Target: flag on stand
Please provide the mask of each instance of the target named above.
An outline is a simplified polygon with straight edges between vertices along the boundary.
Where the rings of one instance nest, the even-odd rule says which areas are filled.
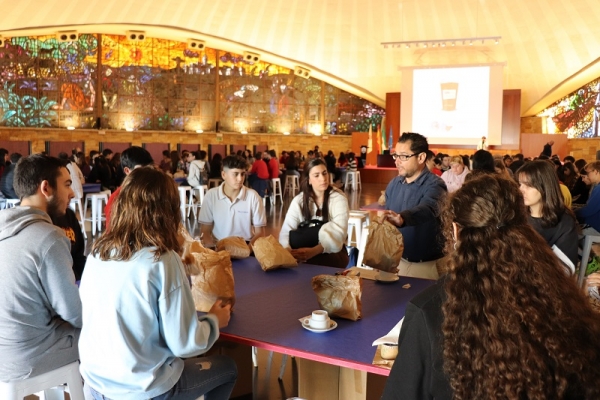
[[[369,133],[367,146],[367,153],[369,153],[371,152],[373,147],[372,132],[372,126],[373,125],[369,124]]]
[[[382,141],[381,150],[382,155],[384,151],[387,150],[387,141],[385,125],[385,116],[383,116],[382,118],[381,127]]]
[[[380,127],[381,129],[380,125],[378,125],[376,134],[377,136],[377,141],[376,150],[377,154],[381,154],[382,153],[381,148],[382,150],[382,146],[381,142],[382,138]]]
[[[390,127],[389,142],[388,149],[391,151],[394,146],[393,133],[392,127]]]

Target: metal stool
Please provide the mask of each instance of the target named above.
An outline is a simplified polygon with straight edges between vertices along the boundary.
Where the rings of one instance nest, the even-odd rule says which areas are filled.
[[[82,200],[81,198],[73,198],[70,202],[69,207],[76,213],[78,208],[79,212],[79,219],[82,231],[84,238],[88,238],[85,229],[85,214],[83,209]]]
[[[284,195],[289,191],[291,191],[293,197],[295,196],[296,190],[299,190],[299,179],[297,175],[287,175],[286,178],[286,185],[284,191]]]
[[[188,206],[188,218],[189,216],[190,208],[193,213],[195,219],[197,217],[197,210],[202,206],[205,194],[208,190],[208,185],[200,185],[200,186],[196,186],[192,188],[191,194]],[[197,192],[198,196],[198,202],[194,203],[193,199]]]
[[[271,199],[271,203],[273,206],[276,202],[277,195],[278,196],[283,204],[283,198],[282,193],[281,182],[280,178],[273,178],[275,179],[271,179],[273,189],[272,192]]]
[[[180,208],[182,215],[182,220],[185,220],[189,215],[189,209],[190,205],[186,198],[187,196],[191,200],[193,205],[192,186],[180,186],[178,187],[180,199]]]
[[[46,391],[50,392],[51,389],[61,385],[67,384],[71,400],[84,400],[82,380],[79,371],[79,362],[76,361],[72,363],[34,377],[31,377],[26,379],[8,382],[0,382],[0,398],[4,400],[22,400],[27,396],[39,392]]]
[[[347,171],[344,186],[345,184],[345,188],[348,188],[349,178],[351,178],[352,184],[352,190],[360,190],[362,189],[361,185],[360,172],[358,171]]]
[[[88,204],[89,202],[91,205],[91,214],[90,218],[85,217],[83,221],[91,221],[92,235],[95,235],[97,229],[100,232],[102,229],[102,221],[106,219],[102,215],[103,210],[102,203],[107,204],[109,197],[111,193],[109,189],[108,191],[104,191],[96,193],[88,193],[86,199],[84,207],[84,215],[87,216]],[[83,230],[85,231],[85,227]]]
[[[356,247],[359,247],[361,243],[362,232],[363,226],[366,222],[366,218],[363,214],[358,215],[358,214],[353,215],[351,214],[349,218],[348,225],[348,232],[347,230],[348,238],[348,245],[354,243]],[[353,230],[356,240],[352,241],[353,234]]]
[[[5,199],[6,208],[13,208],[17,206],[17,205],[20,201],[20,199]]]

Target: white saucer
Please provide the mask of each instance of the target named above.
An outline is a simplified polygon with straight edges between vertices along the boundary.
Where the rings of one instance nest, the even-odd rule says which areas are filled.
[[[399,276],[398,275],[386,272],[382,272],[380,271],[379,273],[375,275],[375,280],[380,282],[387,283],[395,282],[399,280]]]
[[[337,323],[333,320],[330,319],[330,325],[328,328],[320,329],[313,328],[301,321],[303,328],[304,328],[312,332],[319,333],[321,333],[329,331],[334,329],[337,327]]]

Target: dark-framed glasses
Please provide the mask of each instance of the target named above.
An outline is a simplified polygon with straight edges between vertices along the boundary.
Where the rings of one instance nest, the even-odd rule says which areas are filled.
[[[403,161],[407,161],[409,159],[414,156],[416,156],[421,153],[414,153],[409,155],[403,154],[391,154],[392,158],[395,160],[399,159],[399,160]]]

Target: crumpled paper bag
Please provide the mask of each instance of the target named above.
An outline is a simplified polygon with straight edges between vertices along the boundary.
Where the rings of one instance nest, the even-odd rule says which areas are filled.
[[[373,220],[368,229],[368,234],[363,257],[363,264],[373,268],[392,273],[397,273],[399,264],[401,260],[404,248],[403,237],[397,228],[388,221],[382,223],[377,220]]]
[[[381,194],[378,200],[378,204],[382,206],[385,206],[386,202],[385,191],[381,191]]]
[[[216,251],[227,251],[232,259],[241,259],[249,257],[251,252],[250,248],[242,237],[232,236],[219,240],[216,244]]]
[[[337,317],[355,321],[362,318],[362,306],[361,302],[362,290],[362,279],[356,276],[328,275],[318,275],[312,278],[312,287],[317,297],[319,308],[327,311],[331,317]]]
[[[184,242],[183,259],[190,262],[186,267],[190,272],[192,286],[191,290],[197,312],[198,311],[208,312],[214,304],[216,300],[220,299],[226,304],[231,304],[232,310],[235,303],[235,286],[231,260],[229,252],[223,251],[217,252],[203,247],[199,240],[191,239]]]
[[[267,237],[261,237],[255,241],[252,247],[255,256],[264,271],[280,268],[292,268],[298,265],[296,260],[289,251],[284,248],[271,234]]]

